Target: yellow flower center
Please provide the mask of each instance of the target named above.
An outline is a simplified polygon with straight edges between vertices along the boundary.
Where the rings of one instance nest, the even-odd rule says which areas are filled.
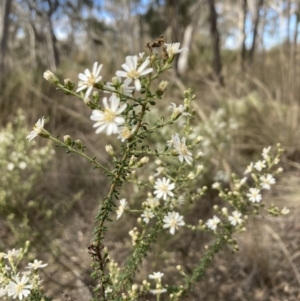
[[[116,113],[107,108],[106,110],[105,108],[104,114],[104,118],[106,122],[110,122],[114,121],[115,117],[116,117]]]
[[[92,73],[88,78],[87,83],[88,86],[93,86],[95,82],[95,77]]]
[[[130,78],[135,79],[139,78],[140,75],[139,72],[138,72],[135,70],[131,70],[131,71],[127,73],[127,76]]]
[[[24,287],[24,284],[17,284],[16,290],[18,294],[23,291]]]

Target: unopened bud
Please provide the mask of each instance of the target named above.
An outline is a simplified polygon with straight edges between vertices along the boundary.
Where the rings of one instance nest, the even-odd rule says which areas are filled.
[[[200,136],[197,136],[195,143],[197,144],[201,142],[201,140],[202,142],[204,138],[203,137],[199,135]]]
[[[58,84],[59,83],[59,79],[50,71],[48,70],[44,72],[43,77],[48,81],[54,84]]]
[[[147,162],[148,164],[149,158],[147,157],[143,157],[137,164],[138,167],[140,167],[146,164]]]
[[[93,91],[92,98],[93,96],[94,101],[96,101],[96,103],[99,99],[100,95],[98,91]]]
[[[75,85],[75,83],[74,83],[68,78],[66,79],[64,79],[64,84],[67,89],[71,91],[74,89]]]
[[[157,95],[162,96],[166,90],[169,83],[167,83],[169,82],[164,80],[159,84],[158,88],[157,92],[156,90]]]
[[[81,150],[83,147],[83,143],[82,145],[81,139],[80,141],[79,139],[75,141],[75,145],[77,148]]]
[[[71,135],[65,135],[63,138],[64,143],[68,145],[71,145],[72,141],[71,137],[69,136]]]
[[[116,86],[117,84],[118,86],[120,82],[119,81],[118,76],[117,78],[116,76],[112,78],[112,84]]]
[[[113,157],[114,155],[114,151],[112,145],[106,145],[105,148],[106,152],[111,156]]]
[[[85,98],[83,99],[85,104],[88,106],[90,106],[92,104],[92,100],[91,102],[90,98]]]
[[[136,162],[137,158],[133,155],[132,155],[129,162],[129,166],[131,166]]]

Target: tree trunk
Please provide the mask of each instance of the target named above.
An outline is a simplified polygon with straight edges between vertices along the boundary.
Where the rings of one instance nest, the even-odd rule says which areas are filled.
[[[187,51],[183,51],[180,55],[178,60],[177,69],[179,74],[181,75],[185,73],[188,67],[188,56],[189,52]],[[183,40],[182,47],[183,48],[185,47],[189,49],[192,41],[193,34],[194,28],[191,24],[186,27]]]
[[[246,37],[246,33],[245,29],[246,25],[247,5],[247,0],[243,0],[242,8],[243,18],[242,38],[241,51],[241,57],[240,55],[241,61],[240,59],[241,65],[241,70],[243,70],[245,69],[246,53],[246,47],[245,43]]]
[[[263,5],[264,0],[258,0],[258,2],[256,8],[257,8],[256,13],[255,20],[254,18],[253,35],[252,44],[249,53],[249,65],[250,67],[253,63],[254,56],[256,43],[257,35],[258,31],[258,27],[260,18],[260,9]]]
[[[5,65],[5,56],[7,48],[8,31],[9,21],[9,15],[11,7],[12,0],[1,0],[0,3],[0,77],[2,77],[4,73]]]
[[[220,51],[220,37],[217,25],[217,13],[215,7],[215,1],[213,0],[208,0],[209,7],[210,13],[210,31],[212,40],[213,54],[213,68],[214,74],[217,80],[221,86],[224,86],[224,81],[223,77],[221,73],[222,69],[222,65]]]

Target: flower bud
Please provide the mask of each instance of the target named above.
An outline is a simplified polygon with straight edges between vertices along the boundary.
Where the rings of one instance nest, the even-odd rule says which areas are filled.
[[[48,70],[44,72],[43,77],[48,81],[54,84],[58,84],[59,83],[59,79],[50,71]]]
[[[137,164],[138,167],[140,167],[146,164],[147,162],[148,164],[149,158],[147,157],[143,157]]]
[[[68,78],[66,79],[64,79],[64,84],[67,89],[71,91],[74,89],[75,85],[75,83],[74,83]]]
[[[203,137],[199,135],[199,137],[198,135],[195,141],[196,144],[201,143],[199,142],[203,141],[204,138]]]
[[[169,82],[164,80],[159,84],[158,88],[157,92],[156,90],[157,95],[162,96],[166,90],[169,83],[167,83]]]
[[[92,104],[92,100],[91,102],[90,98],[85,98],[83,99],[85,104],[88,106],[90,106]]]
[[[68,145],[71,145],[72,144],[72,140],[70,136],[71,135],[65,135],[63,138],[64,143]]]
[[[120,84],[118,77],[117,78],[116,76],[112,78],[112,83],[115,87],[116,86]]]
[[[92,98],[95,99],[93,100],[97,102],[99,99],[100,95],[98,91],[93,91]]]
[[[112,145],[106,145],[105,148],[106,152],[111,156],[113,157],[115,155]]]
[[[83,147],[83,143],[82,145],[81,139],[80,141],[79,139],[75,141],[75,144],[77,148],[81,150]]]

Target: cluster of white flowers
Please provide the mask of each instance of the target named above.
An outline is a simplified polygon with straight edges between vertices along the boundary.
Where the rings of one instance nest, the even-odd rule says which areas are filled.
[[[6,298],[11,297],[14,299],[18,298],[20,300],[29,296],[33,290],[39,290],[39,286],[41,282],[37,270],[46,267],[47,265],[35,259],[32,263],[30,263],[25,267],[26,271],[22,271],[18,270],[18,265],[22,258],[24,254],[23,249],[15,250],[17,249],[12,249],[5,253],[0,253],[0,297]]]
[[[255,187],[249,187],[247,184],[248,178],[244,177],[241,179],[234,179],[234,192],[225,193],[221,188],[221,184],[219,182],[215,182],[211,187],[220,191],[220,196],[231,198],[230,195],[238,195],[240,198],[239,203],[243,199],[241,194],[244,194],[249,202],[254,208],[258,208],[258,204],[262,202],[263,195],[261,190],[270,190],[272,185],[276,184],[276,181],[272,173],[268,172],[271,167],[279,163],[278,155],[274,157],[271,153],[271,146],[263,149],[262,154],[263,160],[259,160],[256,162],[251,162],[247,167],[244,173],[246,175],[251,174],[251,176],[254,181]],[[242,217],[242,213],[237,210],[233,211],[231,216],[228,216],[227,208],[223,208],[222,213],[225,217],[227,217],[230,224],[235,227],[243,225],[245,218]],[[216,216],[215,216],[206,222],[206,227],[212,231],[216,231],[219,224],[223,222]],[[272,205],[268,211],[268,212],[274,215],[278,215],[280,214],[284,215],[289,213],[289,211],[285,206],[282,210]],[[283,169],[278,168],[275,174],[280,173]],[[278,153],[282,151],[279,146]]]

